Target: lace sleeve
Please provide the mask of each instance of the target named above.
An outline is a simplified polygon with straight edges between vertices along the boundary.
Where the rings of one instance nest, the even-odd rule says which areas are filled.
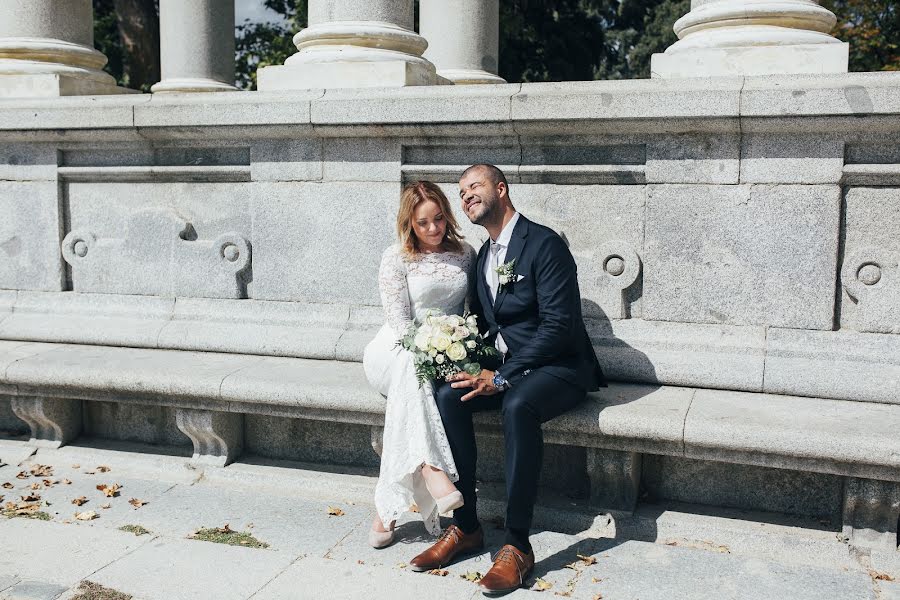
[[[388,323],[398,339],[406,334],[412,321],[409,294],[406,275],[406,269],[398,249],[393,245],[384,252],[379,271],[379,287],[383,309]]]

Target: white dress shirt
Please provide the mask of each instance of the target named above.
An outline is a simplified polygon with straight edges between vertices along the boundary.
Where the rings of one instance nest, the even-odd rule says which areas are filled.
[[[513,216],[500,233],[497,240],[491,240],[491,247],[485,265],[484,275],[490,292],[491,298],[495,300],[499,290],[499,280],[495,268],[505,263],[507,251],[513,231],[519,219],[519,213],[515,212]],[[508,351],[508,348],[499,332],[495,342],[495,346],[500,353],[501,357],[505,357]],[[492,258],[496,248],[496,263]]]

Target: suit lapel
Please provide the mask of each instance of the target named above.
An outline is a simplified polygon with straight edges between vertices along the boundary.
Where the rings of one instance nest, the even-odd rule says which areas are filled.
[[[526,242],[529,222],[524,216],[520,215],[512,234],[504,261],[504,265],[514,260],[518,263]],[[493,306],[493,311],[495,315],[499,311],[500,307],[508,293],[512,283],[501,287],[499,291]],[[516,273],[514,273],[513,277],[517,277]],[[513,271],[517,272],[517,268]]]

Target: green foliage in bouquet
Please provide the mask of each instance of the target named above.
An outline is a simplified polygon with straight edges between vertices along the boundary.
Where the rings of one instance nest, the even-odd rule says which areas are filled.
[[[474,376],[482,371],[478,358],[498,356],[497,350],[484,342],[483,336],[479,333],[476,315],[467,313],[463,316],[455,315],[446,315],[436,312],[429,312],[420,324],[412,324],[406,336],[398,341],[398,345],[413,353],[417,378],[421,386],[433,380],[444,379],[462,371]]]

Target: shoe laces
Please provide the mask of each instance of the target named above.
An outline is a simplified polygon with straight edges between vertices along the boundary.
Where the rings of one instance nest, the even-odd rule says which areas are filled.
[[[501,548],[501,550],[494,556],[493,561],[494,563],[503,562],[511,564],[514,566],[521,582],[522,580],[522,574],[526,571],[524,561],[517,552],[514,551],[512,547],[507,545]]]
[[[436,544],[447,543],[447,542],[456,543],[460,542],[460,530],[455,527],[451,525],[451,526],[444,530]]]

